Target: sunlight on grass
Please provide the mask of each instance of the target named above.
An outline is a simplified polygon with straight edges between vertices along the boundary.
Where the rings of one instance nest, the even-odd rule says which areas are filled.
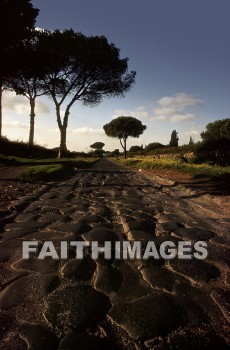
[[[17,158],[17,164],[24,165],[28,165],[28,167],[18,178],[19,180],[34,181],[41,180],[39,181],[48,180],[56,180],[57,176],[67,174],[68,172],[71,173],[75,169],[83,169],[88,168],[97,160],[94,158],[90,158],[60,159],[62,160],[54,159],[49,159],[33,160],[33,162],[27,159],[21,158]]]
[[[204,163],[200,164],[190,163],[180,163],[178,159],[162,158],[144,157],[146,158],[137,158],[117,159],[120,163],[126,166],[132,166],[136,168],[145,169],[171,169],[180,170],[184,172],[196,175],[200,174],[201,175],[213,176],[217,176],[225,174],[230,174],[230,166],[223,167],[219,166],[215,166]]]

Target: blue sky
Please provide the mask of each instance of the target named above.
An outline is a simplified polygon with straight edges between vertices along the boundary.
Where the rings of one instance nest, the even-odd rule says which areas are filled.
[[[67,141],[67,147],[71,150],[89,151],[89,145],[96,141],[104,141],[106,150],[120,149],[118,140],[106,137],[103,131],[103,125],[117,116],[130,115],[140,119],[148,128],[138,139],[128,139],[128,148],[132,145],[146,145],[151,142],[169,143],[172,130],[178,130],[179,144],[187,143],[191,135],[197,142],[207,123],[230,116],[230,23],[229,19],[230,0],[118,0],[114,1],[102,0],[32,0],[33,6],[41,9],[36,25],[50,30],[71,28],[86,35],[104,35],[120,49],[120,57],[129,57],[129,69],[137,72],[136,82],[131,91],[123,98],[106,99],[98,106],[93,108],[85,107],[76,102],[71,111]],[[24,97],[5,94],[3,102],[3,133],[11,139],[28,140],[29,112],[28,100]],[[35,139],[36,143],[52,147],[59,146],[59,133],[57,127],[53,102],[47,98],[43,97],[37,100]]]

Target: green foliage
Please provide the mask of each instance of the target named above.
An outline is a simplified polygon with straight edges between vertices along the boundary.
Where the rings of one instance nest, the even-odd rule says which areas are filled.
[[[54,164],[50,165],[40,165],[32,166],[30,167],[21,174],[19,178],[22,180],[27,180],[31,181],[40,180],[49,180],[53,179],[54,181],[56,176],[63,172],[64,168],[65,167],[61,164]]]
[[[114,119],[109,123],[104,125],[103,127],[105,132],[107,136],[120,139],[119,140],[121,145],[124,150],[124,155],[126,159],[126,142],[128,137],[132,137],[137,138],[143,133],[146,128],[146,126],[142,124],[142,122],[135,118],[130,116],[121,116]]]
[[[225,118],[227,119],[218,120],[213,122],[206,125],[206,129],[205,131],[201,133],[201,137],[204,142],[217,140],[228,139],[230,140],[230,118]]]
[[[98,150],[102,150],[102,148],[106,145],[102,142],[96,142],[93,144],[89,146],[92,148]]]
[[[93,156],[97,158],[102,158],[105,153],[102,149],[97,149],[93,152]]]
[[[230,165],[230,119],[228,118],[226,119],[218,120],[211,123],[207,124],[205,131],[200,134],[203,140],[198,149],[197,156],[197,162],[201,162],[206,161],[211,162],[217,164],[226,165]]]
[[[147,152],[157,149],[166,147],[162,144],[157,142],[153,142],[155,143],[151,143],[146,146],[145,151],[146,152]]]
[[[131,146],[129,150],[129,152],[138,152],[143,151],[143,146],[139,146],[138,145],[134,146]]]
[[[130,137],[138,138],[143,132],[146,128],[146,126],[142,124],[139,120],[133,117],[132,117],[121,116],[115,119],[114,119],[109,123],[103,126],[104,129],[107,136],[124,140]]]
[[[32,4],[30,0],[1,0],[0,5],[0,73],[0,80],[6,78],[14,73],[16,68],[22,63],[17,57],[18,49],[22,47],[23,41],[30,36],[30,30],[34,27],[36,18],[38,14],[39,10],[35,9]]]
[[[92,36],[88,37],[80,33],[77,33],[72,30],[68,30],[62,31],[57,30],[53,32],[45,32],[40,41],[41,48],[46,54],[46,73],[45,82],[48,93],[53,100],[56,108],[58,126],[61,132],[60,153],[66,153],[66,133],[70,111],[73,104],[78,100],[82,101],[86,105],[93,106],[101,102],[104,97],[112,97],[123,96],[125,92],[129,91],[135,80],[135,71],[128,72],[128,58],[122,59],[121,60],[118,47],[117,49],[114,44],[109,44],[107,40],[104,36]],[[63,118],[61,118],[60,110],[67,97],[71,98],[69,99]]]
[[[173,130],[171,134],[171,138],[169,143],[169,147],[178,147],[178,143],[179,139],[178,134],[176,131],[177,130]]]
[[[0,154],[4,154],[6,157],[0,156],[0,163],[4,159],[17,159],[22,158],[27,160],[27,162],[31,162],[35,161],[40,158],[44,161],[45,159],[50,160],[56,161],[57,155],[57,148],[50,149],[37,145],[33,145],[32,147],[28,147],[28,143],[25,143],[21,141],[10,141],[5,137],[0,138]],[[78,157],[82,157],[86,158],[90,156],[86,153],[82,152],[68,152],[68,159]]]
[[[190,135],[189,145],[193,145],[194,144],[194,140]]]
[[[95,158],[88,158],[64,159],[64,158],[60,160],[56,159],[37,159],[31,160],[20,158],[14,158],[16,164],[25,165],[30,165],[18,178],[19,180],[34,181],[55,181],[59,178],[62,178],[69,175],[72,175],[74,169],[83,169],[88,168],[95,163]]]
[[[115,158],[119,157],[120,154],[119,149],[115,149],[114,151],[110,152],[106,152],[109,157],[115,157]]]
[[[195,164],[191,163],[181,164],[179,160],[180,159],[164,158],[145,157],[141,158],[134,158],[120,159],[119,162],[127,166],[133,166],[138,169],[173,169],[180,170],[187,173],[194,175],[214,176],[216,177],[225,175],[230,176],[230,167],[210,166],[212,165],[201,163],[203,164]]]

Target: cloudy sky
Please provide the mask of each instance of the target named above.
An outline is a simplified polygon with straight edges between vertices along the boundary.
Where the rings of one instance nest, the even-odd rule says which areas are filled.
[[[102,0],[32,0],[33,6],[41,9],[36,25],[50,30],[71,28],[86,35],[104,35],[120,49],[120,57],[129,57],[129,69],[137,72],[136,83],[130,92],[123,98],[106,99],[98,106],[93,108],[85,107],[77,102],[71,110],[67,145],[70,150],[89,151],[89,145],[97,141],[105,142],[105,150],[112,150],[119,147],[119,141],[106,137],[103,130],[103,125],[119,115],[128,115],[138,118],[147,126],[147,130],[137,139],[128,139],[128,148],[132,145],[146,145],[151,142],[169,143],[172,130],[178,130],[179,144],[187,144],[191,135],[197,142],[207,123],[230,116],[230,23],[229,19],[230,7],[230,0],[118,0],[114,1]],[[11,139],[28,140],[29,126],[29,101],[24,97],[6,93],[3,100],[3,134]],[[37,99],[35,137],[36,143],[50,147],[59,146],[59,134],[55,117],[55,111],[52,101],[45,97]]]

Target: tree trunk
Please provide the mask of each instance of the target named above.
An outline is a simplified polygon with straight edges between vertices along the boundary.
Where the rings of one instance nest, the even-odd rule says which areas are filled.
[[[0,79],[0,138],[2,138],[2,97],[3,89],[2,82]]]
[[[124,157],[126,160],[127,155],[126,146],[126,138],[124,141]]]
[[[63,125],[60,129],[60,146],[59,151],[58,158],[61,158],[65,156],[67,152],[66,142],[66,138],[67,128],[64,126]]]
[[[34,143],[34,132],[35,116],[35,98],[30,98],[30,105],[31,109],[30,120],[30,124],[29,141],[29,147],[32,147]]]
[[[67,130],[68,122],[68,118],[69,112],[70,111],[66,110],[63,122],[63,125],[62,123],[60,111],[60,104],[56,103],[55,102],[56,107],[56,111],[57,121],[60,132],[60,145],[59,149],[58,158],[61,158],[65,156],[68,152],[66,144]]]
[[[124,144],[122,144],[122,142],[120,138],[119,139],[120,143],[124,151],[124,158],[126,159],[127,154],[126,147],[126,143],[127,139],[123,139]]]

